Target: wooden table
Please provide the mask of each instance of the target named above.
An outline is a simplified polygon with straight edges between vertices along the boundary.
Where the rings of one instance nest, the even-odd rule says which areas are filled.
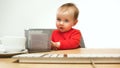
[[[20,63],[16,63],[14,62],[18,59],[8,58],[0,58],[0,68],[93,68],[91,64],[28,64]],[[109,48],[111,49],[100,49],[96,48],[98,49],[92,48],[77,48],[79,49],[67,50],[61,50],[57,51],[45,52],[46,53],[55,53],[59,54],[64,53],[65,54],[74,53],[89,54],[120,54],[120,49],[119,48],[117,49],[112,48],[114,49]],[[120,64],[95,64],[96,66],[96,68],[120,68]]]

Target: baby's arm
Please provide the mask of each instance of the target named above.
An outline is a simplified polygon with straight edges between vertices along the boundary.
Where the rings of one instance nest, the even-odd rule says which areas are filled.
[[[63,40],[59,40],[60,44],[59,48],[62,49],[69,49],[78,48],[80,45],[81,38],[80,40],[81,36],[81,33],[79,32],[76,32],[72,33],[71,37],[68,39]]]

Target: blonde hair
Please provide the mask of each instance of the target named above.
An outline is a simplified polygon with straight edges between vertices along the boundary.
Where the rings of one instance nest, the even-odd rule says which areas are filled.
[[[71,3],[67,3],[63,4],[63,5],[59,7],[58,12],[60,14],[64,15],[69,14],[67,15],[72,15],[75,20],[78,18],[79,12],[79,11],[75,4]]]

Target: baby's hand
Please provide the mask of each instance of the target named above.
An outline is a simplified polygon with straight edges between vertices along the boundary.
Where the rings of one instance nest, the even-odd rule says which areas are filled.
[[[54,47],[59,48],[60,46],[60,42],[55,42],[51,41],[51,46]]]

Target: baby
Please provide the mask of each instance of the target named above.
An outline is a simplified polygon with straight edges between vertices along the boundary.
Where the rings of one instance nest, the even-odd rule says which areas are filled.
[[[57,12],[56,19],[56,25],[57,29],[53,31],[52,35],[51,36],[51,48],[53,49],[64,50],[68,49],[72,49],[80,47],[80,43],[81,39],[80,40],[81,36],[81,32],[78,30],[73,28],[73,25],[74,27],[77,23],[78,21],[77,17],[78,19],[79,11],[75,4],[71,3],[65,3],[67,4],[62,4],[64,5],[60,6]]]

